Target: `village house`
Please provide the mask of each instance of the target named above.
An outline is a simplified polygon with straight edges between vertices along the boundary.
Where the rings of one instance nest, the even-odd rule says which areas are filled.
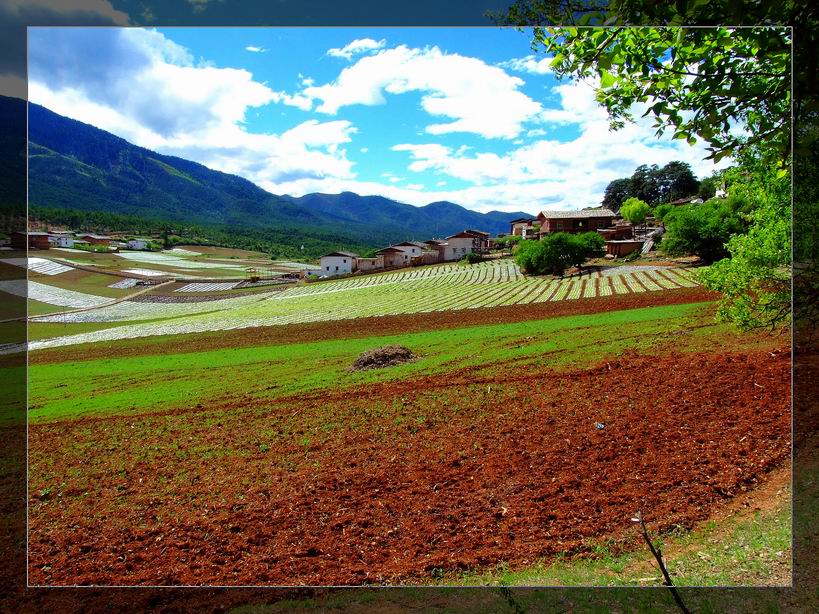
[[[128,240],[126,244],[126,248],[132,250],[147,250],[150,243],[150,239],[140,238],[133,238]]]
[[[321,276],[332,276],[353,273],[356,269],[356,262],[358,255],[351,252],[338,251],[327,254],[320,258]]]
[[[381,257],[384,268],[390,268],[403,266],[407,266],[409,263],[409,255],[403,250],[394,246],[389,246],[376,252],[377,257]]]
[[[617,216],[612,210],[601,208],[568,211],[541,211],[536,218],[536,222],[540,222],[540,235],[556,232],[578,233],[592,231],[610,227]]]
[[[475,242],[482,240],[469,231],[462,231],[446,238],[446,243],[443,247],[443,261],[448,261],[459,260],[475,250]]]
[[[532,233],[534,226],[535,218],[518,218],[510,222],[510,234],[513,236],[519,236],[524,239],[526,239],[528,235]]]
[[[112,237],[104,235],[99,235],[91,233],[82,233],[78,235],[77,234],[77,238],[86,241],[91,244],[100,245],[106,245],[110,246],[113,240]]]
[[[45,232],[32,231],[30,232],[15,231],[11,233],[11,247],[15,249],[22,249],[31,248],[44,250],[49,249],[51,245],[49,233]]]

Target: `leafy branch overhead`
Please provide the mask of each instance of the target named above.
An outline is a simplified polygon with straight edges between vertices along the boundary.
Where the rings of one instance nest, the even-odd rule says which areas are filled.
[[[535,27],[533,46],[554,57],[551,66],[557,78],[571,77],[599,81],[597,100],[608,110],[613,130],[634,119],[634,106],[641,107],[642,116],[653,116],[658,137],[668,133],[691,144],[703,139],[714,161],[734,154],[744,147],[760,141],[775,160],[787,160],[790,147],[790,34],[787,28],[766,27],[752,28],[639,28],[617,27],[589,29],[573,27]]]

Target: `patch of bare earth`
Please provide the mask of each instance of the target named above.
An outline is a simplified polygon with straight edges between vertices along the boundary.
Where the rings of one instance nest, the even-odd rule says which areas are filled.
[[[592,540],[626,535],[635,509],[642,509],[653,531],[692,526],[784,464],[790,455],[789,360],[787,353],[750,352],[625,355],[619,362],[560,372],[520,367],[482,378],[457,372],[273,400],[253,400],[197,410],[30,426],[30,498],[29,571],[32,584],[354,584],[408,582],[429,577],[435,568],[450,572],[488,567],[503,561],[519,567],[561,553],[582,553]]]

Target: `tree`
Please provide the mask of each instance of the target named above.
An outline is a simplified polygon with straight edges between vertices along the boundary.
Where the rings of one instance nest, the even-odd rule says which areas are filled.
[[[544,274],[549,273],[562,276],[566,268],[572,265],[580,267],[587,258],[602,255],[605,242],[598,233],[592,232],[575,235],[563,232],[557,232],[548,235],[539,241],[524,240],[520,243],[516,252],[516,262],[525,273],[534,274]]]
[[[620,210],[620,215],[625,219],[635,225],[639,225],[644,223],[650,211],[649,205],[645,202],[637,198],[633,197],[624,202]]]
[[[659,173],[660,193],[660,202],[670,202],[674,200],[696,194],[699,188],[699,182],[694,175],[689,164],[684,162],[676,161],[672,161],[661,168]]]
[[[642,165],[636,168],[629,181],[629,192],[630,196],[635,197],[648,203],[654,203],[659,202],[662,194],[661,187],[660,168],[656,165]]]
[[[666,231],[660,244],[660,249],[670,255],[697,255],[709,264],[729,255],[726,244],[733,235],[743,233],[746,229],[741,219],[728,203],[712,200],[705,203],[684,205],[675,208],[664,217]]]
[[[550,67],[558,78],[568,77],[598,80],[597,100],[608,112],[612,129],[618,129],[633,119],[634,109],[654,117],[657,136],[667,133],[693,144],[703,139],[713,160],[752,154],[760,164],[767,164],[778,177],[788,176],[790,157],[790,57],[793,38],[807,42],[799,48],[803,65],[793,77],[797,96],[794,106],[795,149],[802,174],[816,178],[819,143],[819,88],[816,77],[816,16],[806,3],[740,3],[723,0],[708,3],[695,0],[649,4],[626,0],[577,2],[554,0],[518,0],[505,17],[517,25],[533,25],[534,45],[554,57]],[[793,252],[804,258],[803,275],[794,283],[807,319],[819,324],[819,315],[816,225],[809,225]],[[809,180],[795,183],[794,198],[802,203],[795,216],[809,222],[819,219],[819,191]],[[710,25],[724,23],[753,24],[761,19],[765,24],[792,23],[797,27],[699,28],[625,28],[624,25],[651,25],[659,23]],[[741,262],[743,249],[750,254],[761,249],[764,233],[752,232],[748,241],[735,241],[731,257]],[[612,26],[606,29],[542,26],[558,22]],[[750,284],[745,284],[747,302],[757,300]],[[738,125],[746,127],[745,135],[733,128]],[[762,287],[779,287],[759,279]],[[673,235],[663,241],[673,247]],[[686,212],[680,222],[692,221]],[[755,219],[751,227],[762,222]]]
[[[630,179],[626,178],[612,180],[606,187],[601,205],[615,212],[618,212],[623,202],[631,195],[630,188]]]
[[[723,181],[720,172],[715,172],[700,181],[700,185],[698,191],[698,196],[704,200],[707,200],[715,197],[717,189],[721,187]]]
[[[668,204],[659,204],[654,210],[653,215],[657,220],[663,221],[667,214],[671,212],[674,208],[674,205]]]

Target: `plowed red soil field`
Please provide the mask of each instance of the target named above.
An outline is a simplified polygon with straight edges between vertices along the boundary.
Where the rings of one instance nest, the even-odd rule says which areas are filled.
[[[80,420],[30,426],[29,574],[32,584],[259,584],[282,585],[396,583],[427,579],[434,572],[491,566],[503,560],[516,567],[560,553],[583,553],[593,540],[625,536],[635,511],[641,510],[654,531],[692,523],[790,457],[789,353],[751,351],[720,354],[685,353],[656,356],[631,355],[587,369],[557,372],[513,366],[491,377],[462,371],[405,382],[378,383],[339,391],[150,415]]]

